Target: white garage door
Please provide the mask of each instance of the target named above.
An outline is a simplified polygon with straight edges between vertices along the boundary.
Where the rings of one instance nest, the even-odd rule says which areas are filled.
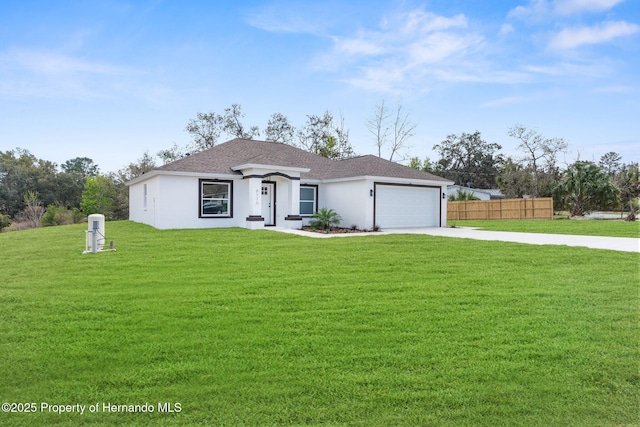
[[[376,185],[375,204],[375,223],[383,229],[388,228],[421,227],[438,227],[440,216],[440,190],[436,188],[417,187],[409,186]]]

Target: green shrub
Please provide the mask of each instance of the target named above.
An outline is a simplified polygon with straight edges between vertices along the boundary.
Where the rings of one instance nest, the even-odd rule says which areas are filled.
[[[65,206],[58,202],[52,204],[47,207],[46,211],[41,220],[41,224],[44,226],[53,226],[70,224],[74,222],[73,220],[71,211],[67,210]]]
[[[480,200],[479,198],[475,196],[473,192],[466,192],[463,190],[458,189],[456,195],[449,195],[448,200],[449,201],[465,201]]]
[[[72,220],[74,224],[76,224],[82,222],[85,218],[85,216],[83,212],[78,208],[73,208],[72,211]]]
[[[0,214],[0,232],[5,228],[9,227],[10,226],[12,222],[10,217],[9,216],[4,214]]]
[[[331,226],[338,226],[342,220],[341,216],[333,209],[322,208],[315,213],[314,213],[311,219],[309,224],[313,230],[320,229],[328,231]]]

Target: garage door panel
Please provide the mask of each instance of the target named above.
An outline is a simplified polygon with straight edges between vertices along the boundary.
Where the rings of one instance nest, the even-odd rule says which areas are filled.
[[[435,227],[439,226],[440,207],[439,202],[439,189],[422,187],[406,186],[376,185],[376,224],[383,228],[422,227]]]

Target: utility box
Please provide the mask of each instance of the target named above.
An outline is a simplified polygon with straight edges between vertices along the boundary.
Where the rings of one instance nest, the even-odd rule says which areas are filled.
[[[88,229],[86,233],[86,244],[87,252],[94,252],[102,251],[105,243],[105,216],[101,214],[91,214],[88,218]]]

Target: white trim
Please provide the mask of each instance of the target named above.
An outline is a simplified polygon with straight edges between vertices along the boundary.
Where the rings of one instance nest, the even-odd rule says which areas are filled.
[[[449,185],[453,183],[452,181],[446,181],[424,180],[408,178],[402,178],[390,176],[370,176],[362,176],[343,178],[326,179],[318,181],[321,183],[325,183],[344,182],[362,180],[383,181],[392,183],[396,183],[418,185],[424,185],[441,187]],[[303,182],[312,182],[306,180]]]
[[[242,179],[242,175],[232,174],[221,174],[197,172],[168,171],[159,170],[153,170],[133,179],[124,184],[127,186],[130,186],[139,183],[156,176],[179,176],[199,178],[208,179],[216,179],[227,180]]]
[[[250,163],[248,164],[244,164],[232,167],[230,168],[235,171],[239,171],[247,169],[261,169],[279,171],[297,172],[304,173],[311,171],[309,168],[300,167],[280,166],[276,165],[254,164]]]
[[[311,179],[301,178],[301,183],[316,184],[346,182],[364,180],[379,181],[383,181],[406,184],[421,185],[440,186],[440,187],[453,185],[454,181],[445,181],[425,180],[409,178],[403,178],[391,176],[375,176],[364,175],[352,177],[321,179]],[[242,175],[230,174],[221,174],[197,172],[168,171],[160,170],[153,170],[126,183],[125,185],[130,186],[159,175],[194,177],[204,179],[220,179],[225,180],[242,179]],[[276,171],[299,172],[308,172],[309,168],[299,168],[249,164],[237,166],[232,168],[234,170],[240,170],[239,168],[251,167]]]

